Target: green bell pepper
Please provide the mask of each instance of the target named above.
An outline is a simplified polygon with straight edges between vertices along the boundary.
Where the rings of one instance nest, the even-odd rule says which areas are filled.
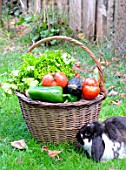
[[[32,99],[34,100],[38,100],[43,101],[55,103],[61,103],[66,102],[64,103],[69,102],[74,102],[78,100],[78,97],[71,94],[63,94],[63,88],[60,86],[48,86],[50,87],[44,86],[34,86],[36,87],[31,87],[31,88],[27,90],[26,95]]]
[[[49,86],[51,87],[43,86],[37,86],[33,87],[30,87],[32,88],[28,89],[27,93],[30,98],[34,100],[35,100],[45,101],[55,103],[60,103],[64,102],[63,95],[63,88],[59,86]]]
[[[70,94],[63,94],[65,104],[67,102],[76,102],[78,99],[78,97],[74,95]]]

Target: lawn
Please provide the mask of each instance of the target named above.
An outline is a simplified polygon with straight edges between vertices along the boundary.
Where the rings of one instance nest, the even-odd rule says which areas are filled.
[[[119,160],[117,159],[111,161],[105,162],[97,163],[92,160],[87,158],[83,155],[83,151],[76,149],[73,144],[64,143],[60,143],[59,145],[40,143],[37,142],[28,131],[25,123],[22,117],[17,98],[15,95],[10,97],[5,96],[2,90],[0,90],[0,126],[1,124],[0,133],[0,164],[1,170],[30,170],[28,169],[37,170],[71,170],[69,169],[78,170],[83,170],[81,169],[90,170],[125,170],[126,164],[126,159]],[[102,107],[99,118],[100,121],[108,117],[119,115],[126,116],[126,95],[125,97],[126,89],[126,60],[124,56],[113,56],[113,52],[108,46],[110,42],[106,42],[99,45],[88,44],[89,47],[100,60],[101,63],[104,67],[104,75],[109,95],[102,103]],[[9,74],[12,69],[17,69],[21,61],[20,62],[19,56],[25,53],[31,43],[29,39],[27,34],[17,35],[14,31],[14,33],[6,31],[0,30],[0,36],[1,34],[0,43],[0,80],[1,82],[7,79]],[[52,48],[56,49],[61,47],[68,52],[73,51],[77,53],[76,57],[84,64],[87,62],[88,63],[85,67],[85,73],[88,74],[87,69],[92,66],[88,66],[94,64],[87,55],[81,50],[66,43],[61,46],[58,45]],[[60,160],[54,160],[50,157],[48,155],[46,151],[42,151],[42,146],[46,146],[51,150],[64,150],[59,154]],[[29,149],[19,150],[11,146],[9,143],[18,140],[20,140],[24,138],[27,145]],[[46,47],[36,48],[35,52],[38,53],[45,50]]]

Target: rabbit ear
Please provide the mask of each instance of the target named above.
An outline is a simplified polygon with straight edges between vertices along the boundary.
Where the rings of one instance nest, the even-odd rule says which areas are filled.
[[[120,116],[113,116],[115,117],[108,118],[102,123],[107,122],[105,123],[110,122],[118,122],[119,124],[119,122],[125,126],[126,128],[126,117]]]
[[[116,133],[119,133],[117,128],[116,127],[112,122],[108,122],[107,124],[106,122],[105,129],[105,133],[108,135],[111,140],[117,140],[118,136],[118,135],[121,136],[118,134]]]
[[[109,123],[111,123],[115,125],[117,129],[118,128],[120,130],[124,129],[123,130],[125,129],[126,131],[126,117],[116,116],[111,118],[106,119],[103,123],[105,123],[107,125]]]
[[[103,141],[101,136],[96,136],[98,137],[94,137],[94,139],[92,141],[91,155],[93,159],[97,162],[99,162],[103,154],[105,147],[104,141]]]
[[[109,137],[111,140],[116,141],[122,142],[126,142],[126,117],[116,116],[115,117],[109,118],[104,121],[103,124],[105,124],[105,132]]]
[[[81,135],[80,130],[79,130],[76,136],[77,140],[80,144],[84,145],[84,143]]]

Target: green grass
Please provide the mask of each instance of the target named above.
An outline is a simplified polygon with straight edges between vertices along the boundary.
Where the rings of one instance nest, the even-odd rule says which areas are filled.
[[[0,145],[0,164],[1,170],[41,170],[71,170],[69,169],[78,170],[109,170],[109,168],[113,168],[116,170],[125,170],[126,164],[126,159],[119,160],[117,159],[111,161],[98,163],[95,162],[91,159],[86,158],[83,154],[83,151],[78,151],[73,144],[63,143],[58,145],[50,144],[38,143],[32,136],[28,131],[20,110],[17,98],[17,96],[5,97],[2,90],[0,90]],[[1,29],[0,31],[0,35],[2,35],[0,42],[0,81],[6,80],[9,72],[13,69],[17,68],[20,62],[19,57],[20,55],[25,53],[27,49],[31,42],[28,41],[28,35],[23,35],[20,37],[11,37],[10,35],[7,37]],[[118,77],[116,73],[118,71],[122,74],[126,73],[126,61],[119,56],[118,58],[119,60],[118,62],[114,61],[104,70],[104,74],[106,81],[106,87],[108,88],[113,85],[116,86],[114,90],[118,92],[118,94],[125,93],[126,83],[123,78]],[[118,95],[114,96],[108,97],[103,101],[100,116],[99,118],[106,119],[104,118],[119,115],[126,116],[126,98],[122,98]],[[94,63],[91,61],[90,57],[81,50],[76,47],[74,49],[66,43],[65,50],[77,52],[79,61],[80,59],[82,63],[89,63],[85,66],[85,74],[88,74],[87,69],[91,67]],[[89,46],[95,54],[99,57],[101,57],[98,51],[104,52],[104,60],[111,60],[113,56],[112,55],[112,51],[107,49],[105,45],[95,46]],[[64,150],[59,156],[63,159],[59,161],[55,161],[50,157],[48,156],[46,151],[42,151],[41,149],[43,145],[47,145],[50,150]],[[28,146],[28,149],[20,151],[20,150],[13,148],[10,144],[11,141],[25,139]],[[112,105],[110,102],[114,100],[120,100],[123,102],[119,105]],[[46,49],[42,47],[34,51],[37,53]],[[11,47],[8,51],[7,46]],[[53,48],[62,48],[57,46]],[[90,67],[88,64],[92,64]]]

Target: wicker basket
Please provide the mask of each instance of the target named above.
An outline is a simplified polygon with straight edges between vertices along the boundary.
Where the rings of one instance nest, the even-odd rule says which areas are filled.
[[[100,113],[102,101],[105,99],[106,95],[106,90],[103,79],[103,75],[102,70],[100,64],[95,56],[85,45],[78,41],[72,38],[63,36],[55,36],[47,38],[41,40],[37,42],[28,49],[27,53],[30,52],[36,47],[42,43],[44,43],[55,39],[56,40],[66,40],[77,45],[83,49],[92,57],[96,64],[98,68],[100,75],[100,81],[101,79],[100,86],[101,92],[95,99],[91,100],[86,100],[82,99],[82,100],[76,102],[62,103],[51,103],[45,102],[35,101],[27,97],[23,94],[19,92],[15,92],[18,97],[20,106],[22,113],[24,119],[30,132],[33,134],[34,138],[41,142],[51,142],[55,143],[64,142],[75,142],[75,137],[77,132],[81,126],[88,122],[93,122],[91,121],[97,120]]]

